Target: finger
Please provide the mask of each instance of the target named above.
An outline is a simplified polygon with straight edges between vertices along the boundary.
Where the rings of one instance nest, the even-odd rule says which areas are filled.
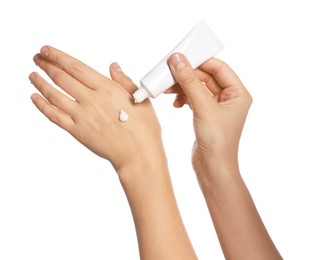
[[[205,84],[208,90],[215,95],[219,95],[221,92],[223,88],[219,86],[219,85],[212,75],[206,72],[199,68],[198,67],[195,71],[196,74],[203,84]]]
[[[121,69],[121,68],[118,63],[115,62],[110,65],[110,72],[111,78],[122,86],[127,92],[131,94],[134,93],[137,89],[137,87],[133,82]]]
[[[179,93],[183,93],[184,95],[184,92],[180,85],[177,83],[175,84],[164,92],[166,94]]]
[[[195,73],[202,83],[205,83],[208,88],[213,94],[214,95],[216,95],[220,93],[221,89],[219,85],[215,80],[211,74],[207,73],[201,69],[199,68],[198,67],[195,71]],[[164,92],[166,94],[170,94],[175,93],[175,94],[179,93],[183,93],[184,95],[184,91],[183,90],[177,82],[176,84],[175,84]]]
[[[215,80],[212,75],[201,70],[202,69],[197,68],[195,71],[195,73],[200,80],[201,80],[202,84],[206,86],[209,93],[213,96],[217,95],[221,92],[221,88],[220,88],[218,83]],[[177,82],[176,84],[175,84],[164,92],[166,94],[176,94],[180,93],[184,94],[184,92],[183,90]]]
[[[78,104],[73,100],[59,91],[57,90],[42,78],[41,76],[34,72],[30,74],[29,78],[31,82],[39,91],[50,104],[59,109],[63,111],[67,114],[71,116],[74,116],[77,112],[78,108]]]
[[[57,49],[50,46],[45,46],[41,48],[40,54],[45,58],[51,61],[62,68],[70,75],[84,85],[92,89],[97,89],[103,85],[105,85],[110,79],[102,75],[98,72],[75,58]],[[98,85],[100,81],[102,84]]]
[[[174,104],[173,102],[174,107],[179,108],[183,107],[185,104],[189,104],[187,96],[184,94],[177,94],[175,99]]]
[[[40,112],[42,112],[50,121],[72,134],[75,126],[74,122],[68,115],[54,107],[45,100],[39,95],[34,93],[31,97],[31,98],[33,102]]]
[[[200,82],[205,86],[206,91],[213,97],[216,95],[212,92],[211,91],[207,85],[204,81]]]
[[[205,89],[206,87],[202,84],[200,79],[196,76],[195,72],[187,60],[185,56],[179,53],[177,53],[172,55],[169,59],[169,63],[172,73],[179,84],[183,89],[188,98],[192,108],[195,112],[203,111],[207,109],[208,105],[215,102],[209,93]]]
[[[38,54],[34,56],[34,60],[37,65],[51,78],[53,82],[61,88],[67,93],[74,98],[79,101],[82,97],[86,95],[88,88],[75,79],[65,71],[48,60],[44,59],[41,55],[42,54]]]
[[[207,72],[213,76],[216,81],[222,88],[226,88],[235,85],[243,86],[243,85],[241,81],[235,72],[225,63],[215,58],[210,59],[200,66],[200,69]]]

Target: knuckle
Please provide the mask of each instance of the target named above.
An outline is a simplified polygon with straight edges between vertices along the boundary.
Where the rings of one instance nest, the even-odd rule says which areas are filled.
[[[224,68],[230,68],[228,64],[226,62],[222,61],[215,69],[215,75],[221,73],[222,70],[223,72]]]
[[[253,98],[250,93],[246,90],[246,94],[245,97],[248,104],[251,105],[253,102]]]
[[[196,76],[194,71],[191,71],[186,74],[184,76],[182,80],[182,83],[186,85],[190,85],[189,86],[193,85],[196,79]]]
[[[38,102],[37,106],[40,111],[50,120],[51,115],[50,114],[49,107],[47,106],[49,106],[46,102],[42,101]]]
[[[75,76],[75,74],[79,74],[83,73],[83,66],[81,62],[79,61],[73,61],[70,66],[70,72],[74,74]]]
[[[52,122],[57,125],[60,125],[61,123],[61,119],[58,114],[57,114],[55,110],[51,109],[51,105],[44,101],[41,101],[37,103],[37,107],[42,113],[43,114]]]
[[[134,86],[135,86],[133,82],[128,76],[124,74],[118,81],[118,83],[124,87],[129,88],[134,88]]]
[[[36,108],[37,106],[38,110],[44,114],[46,113],[44,113],[45,111],[44,103],[40,100],[42,99],[38,99],[37,103],[36,104]]]
[[[55,124],[58,125],[60,124],[60,119],[56,114],[52,113],[51,112],[48,116],[49,120]]]
[[[53,91],[52,92],[48,92],[46,95],[47,100],[52,104],[54,105],[57,104],[58,98],[57,92]]]
[[[45,60],[41,59],[40,60],[37,65],[39,65],[37,66],[43,70],[43,71],[47,71],[47,65]]]
[[[55,83],[55,84],[60,85],[62,85],[64,81],[65,77],[65,76],[64,72],[60,71],[56,71],[53,76],[53,78],[52,78]]]
[[[253,98],[249,93],[248,97],[248,101],[250,106],[253,102]]]
[[[127,75],[123,74],[122,74],[119,79],[120,82],[127,82],[125,83],[131,82],[131,80]]]
[[[81,131],[72,131],[72,135],[78,140],[82,142],[84,142],[85,138],[85,134],[86,136],[85,132]]]
[[[40,91],[42,90],[44,86],[44,84],[43,80],[39,77],[37,75],[33,83],[36,88]]]

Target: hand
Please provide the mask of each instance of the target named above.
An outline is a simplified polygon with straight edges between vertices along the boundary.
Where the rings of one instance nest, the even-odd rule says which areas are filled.
[[[218,162],[223,159],[236,159],[240,137],[249,108],[252,102],[252,98],[243,85],[239,78],[229,66],[217,59],[213,58],[207,61],[195,71],[191,67],[185,56],[181,54],[173,54],[168,61],[173,75],[178,83],[165,93],[177,93],[176,99],[174,103],[174,107],[181,107],[185,104],[189,104],[193,111],[193,117],[195,134],[196,138],[193,150],[193,166],[196,171],[201,171],[208,159]]]
[[[193,151],[193,165],[202,191],[212,218],[213,223],[226,259],[282,259],[277,249],[273,243],[263,223],[239,171],[237,155],[240,137],[249,108],[252,102],[251,97],[236,74],[224,63],[214,58],[207,61],[194,72],[186,58],[180,54],[175,54],[170,57],[169,62],[172,72],[178,83],[166,92],[178,94],[173,106],[180,107],[187,103],[193,109],[194,126],[196,139]]]
[[[67,95],[60,92],[35,72],[31,73],[29,78],[42,95],[32,94],[32,101],[43,114],[54,123],[67,131],[80,142],[96,154],[110,161],[117,171],[126,165],[132,164],[137,161],[144,161],[154,157],[154,153],[163,153],[162,146],[161,129],[153,108],[149,100],[139,105],[135,105],[131,95],[137,88],[131,80],[124,74],[116,63],[111,65],[110,70],[112,80],[106,77],[74,58],[50,46],[44,46],[40,53],[34,56],[34,61]],[[124,110],[129,116],[128,122],[119,122],[119,110]]]

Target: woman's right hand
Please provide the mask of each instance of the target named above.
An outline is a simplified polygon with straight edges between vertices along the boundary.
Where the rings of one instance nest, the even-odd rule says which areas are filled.
[[[194,127],[196,138],[192,159],[195,172],[205,199],[226,260],[227,259],[283,259],[271,239],[263,223],[239,171],[237,154],[240,137],[249,108],[252,102],[251,97],[236,74],[224,63],[214,58],[207,61],[195,71],[191,67],[185,57],[180,54],[175,54],[168,59],[172,72],[179,85],[175,85],[169,92],[177,92],[177,99],[174,106],[180,106],[188,102],[193,111]]]
[[[252,102],[252,98],[234,71],[225,63],[215,58],[210,59],[194,71],[184,55],[177,53],[170,56],[169,63],[172,73],[178,83],[171,88],[165,93],[176,93],[177,95],[174,104],[175,107],[181,107],[185,104],[189,104],[193,112],[194,129],[196,138],[193,149],[193,167],[196,172],[202,172],[208,163],[223,160],[237,160],[238,147],[241,134],[248,111]]]

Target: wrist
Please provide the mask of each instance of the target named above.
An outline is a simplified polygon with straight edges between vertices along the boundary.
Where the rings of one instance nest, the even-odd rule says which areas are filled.
[[[121,165],[117,171],[118,176],[120,181],[122,185],[126,185],[133,181],[139,180],[142,181],[151,177],[155,175],[161,176],[161,174],[168,174],[168,168],[166,156],[163,150],[162,152],[153,153],[148,156],[138,156],[134,159],[125,163]]]
[[[233,178],[240,177],[238,160],[237,155],[232,154],[230,155],[211,155],[202,157],[198,156],[199,157],[193,159],[193,167],[197,177],[200,186],[205,192],[212,191],[216,187],[225,183],[226,183]]]
[[[141,258],[144,259],[153,256],[154,259],[172,259],[176,257],[181,260],[184,256],[188,259],[196,258],[180,216],[169,174],[166,157],[164,153],[154,153],[146,158],[132,161],[132,163],[124,165],[118,172],[120,181],[130,206],[132,212],[137,234]]]

